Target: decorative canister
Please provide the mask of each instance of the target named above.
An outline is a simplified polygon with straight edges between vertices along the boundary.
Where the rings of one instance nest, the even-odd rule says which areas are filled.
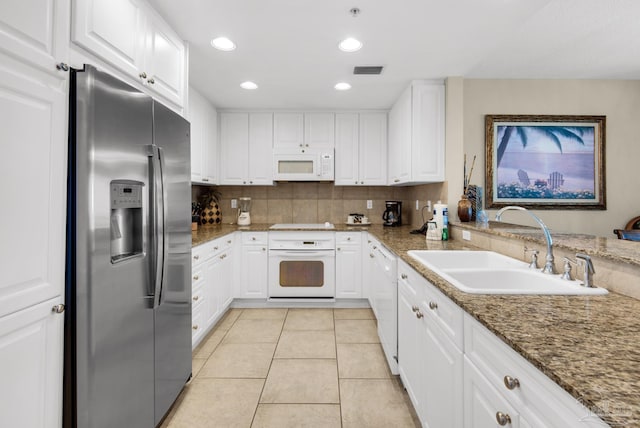
[[[458,202],[457,212],[459,218],[461,222],[467,222],[471,221],[472,217],[472,202],[468,199],[466,194],[463,194]]]

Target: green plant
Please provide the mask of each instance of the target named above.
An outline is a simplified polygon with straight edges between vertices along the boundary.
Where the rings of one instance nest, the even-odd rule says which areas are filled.
[[[218,204],[220,200],[221,196],[221,192],[216,189],[211,189],[204,192],[200,195],[198,199],[203,209],[213,204]]]

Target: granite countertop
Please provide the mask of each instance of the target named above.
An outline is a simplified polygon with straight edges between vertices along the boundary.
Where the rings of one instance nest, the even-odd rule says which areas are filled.
[[[562,248],[572,251],[579,251],[589,255],[601,257],[616,262],[627,263],[640,266],[640,243],[632,241],[622,240],[615,237],[609,238],[586,234],[575,234],[556,232],[551,230],[554,248]],[[481,232],[486,232],[500,236],[539,243],[546,246],[545,239],[540,228],[500,222],[491,221],[485,225],[480,225],[473,222],[466,223],[458,222],[450,222],[454,227]]]
[[[360,227],[337,225],[335,231],[356,230],[367,230],[461,307],[561,387],[612,426],[640,426],[640,315],[640,301],[612,292],[604,296],[475,295],[463,293],[407,255],[407,250],[479,249],[462,241],[426,241],[423,235],[409,235],[410,227],[386,228],[379,225]],[[560,237],[554,233],[554,240],[567,247],[629,263],[640,263],[640,259],[616,254],[617,245],[610,245],[606,238],[574,236]],[[245,228],[229,225],[203,227],[192,234],[194,246],[238,230],[268,231],[270,224],[259,224]],[[490,223],[489,230],[498,235],[523,239],[543,239],[521,226]],[[454,224],[459,227],[476,228],[470,224]]]

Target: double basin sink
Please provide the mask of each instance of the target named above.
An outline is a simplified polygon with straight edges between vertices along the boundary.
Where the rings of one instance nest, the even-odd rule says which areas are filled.
[[[535,269],[530,269],[527,263],[490,251],[449,250],[445,251],[429,250],[408,251],[408,255],[440,276],[462,292],[473,294],[515,294],[550,295],[603,295],[609,292],[603,288],[581,286],[581,281],[560,279],[560,275],[544,274]]]

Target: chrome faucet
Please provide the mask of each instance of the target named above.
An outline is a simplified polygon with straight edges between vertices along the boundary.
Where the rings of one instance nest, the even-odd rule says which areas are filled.
[[[594,287],[592,280],[592,277],[595,271],[591,258],[587,255],[583,253],[577,253],[576,256],[577,261],[582,263],[584,267],[583,276],[584,279],[582,285],[586,287]]]
[[[557,273],[554,264],[553,247],[553,243],[551,235],[549,230],[542,220],[534,214],[525,208],[518,206],[508,206],[501,209],[496,213],[495,220],[497,221],[501,221],[501,217],[503,213],[510,210],[514,210],[523,211],[529,214],[539,225],[542,229],[546,240],[547,248],[546,261],[542,272],[548,274],[553,274]]]

